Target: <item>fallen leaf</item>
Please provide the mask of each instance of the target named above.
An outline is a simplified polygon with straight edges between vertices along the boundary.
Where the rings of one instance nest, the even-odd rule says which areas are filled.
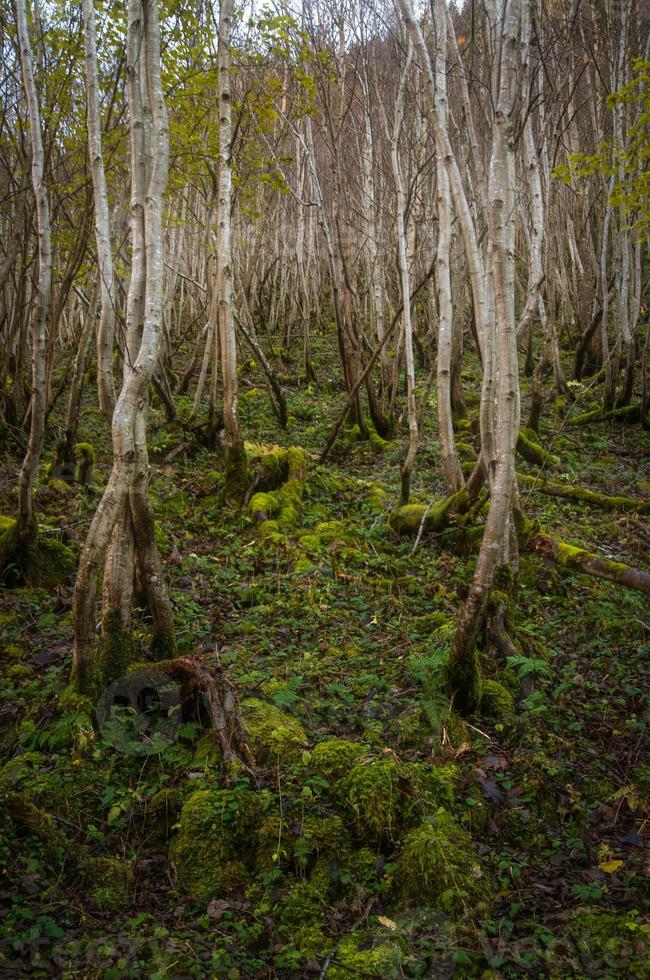
[[[612,860],[605,862],[598,865],[600,871],[608,874],[612,874],[619,870],[623,866],[624,862],[621,860]]]
[[[392,920],[384,916],[378,916],[379,923],[383,925],[392,931],[393,931],[397,928],[397,924]]]

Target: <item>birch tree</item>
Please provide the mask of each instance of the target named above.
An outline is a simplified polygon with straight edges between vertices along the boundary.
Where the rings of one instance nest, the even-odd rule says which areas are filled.
[[[47,188],[44,179],[44,155],[39,102],[34,73],[34,63],[27,19],[26,0],[16,0],[15,7],[23,85],[27,102],[31,148],[31,180],[36,208],[38,275],[35,300],[31,317],[31,386],[29,442],[19,475],[19,499],[17,520],[0,539],[0,572],[15,562],[20,569],[24,566],[38,533],[38,526],[34,508],[34,483],[42,451],[46,405],[46,355],[47,327],[51,301],[52,259],[50,216]]]
[[[155,542],[153,513],[148,497],[148,464],[146,434],[148,386],[154,374],[161,341],[163,259],[162,212],[168,165],[168,122],[160,68],[160,30],[156,0],[129,0],[127,32],[127,82],[130,123],[132,268],[127,305],[127,329],[123,382],[112,419],[113,465],[110,478],[96,512],[80,560],[73,601],[74,621],[73,680],[79,690],[93,692],[99,685],[118,676],[136,653],[131,633],[134,576],[136,567],[153,617],[152,651],[159,657],[169,656],[174,646],[173,621]],[[103,569],[102,642],[95,644],[96,603]]]

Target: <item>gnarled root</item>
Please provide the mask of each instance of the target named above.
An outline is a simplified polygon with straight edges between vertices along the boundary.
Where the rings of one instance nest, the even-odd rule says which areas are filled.
[[[214,676],[200,660],[193,658],[175,658],[170,660],[155,663],[155,667],[182,685],[183,699],[188,698],[196,692],[201,692],[206,700],[211,717],[213,727],[218,739],[224,761],[228,763],[238,758],[248,766],[254,766],[254,759],[246,738],[243,727],[235,709],[236,700],[234,688],[227,678],[221,676],[218,683]]]
[[[389,520],[390,527],[399,534],[417,534],[421,527],[426,532],[438,531],[446,527],[467,510],[470,502],[467,491],[464,487],[445,498],[429,505],[417,504],[409,504],[399,507],[392,511]]]

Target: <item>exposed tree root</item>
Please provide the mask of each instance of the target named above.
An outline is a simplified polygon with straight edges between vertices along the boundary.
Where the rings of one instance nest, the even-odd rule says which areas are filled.
[[[577,486],[569,486],[564,484],[551,482],[540,476],[532,476],[525,474],[517,473],[517,480],[519,485],[544,494],[563,498],[607,510],[621,510],[634,511],[641,514],[650,512],[650,500],[624,496],[611,496]]]
[[[224,761],[229,762],[239,759],[249,766],[254,765],[254,759],[246,738],[243,727],[235,709],[236,701],[234,688],[225,677],[219,677],[219,684],[212,674],[200,660],[192,658],[176,658],[155,663],[155,668],[175,680],[181,683],[183,701],[199,692],[203,695],[208,706],[214,730],[218,739]]]
[[[571,425],[582,425],[593,423],[608,421],[616,421],[634,423],[639,421],[641,416],[640,405],[628,405],[623,407],[617,408],[607,411],[600,409],[590,411],[577,416],[569,420]]]
[[[420,504],[409,504],[401,506],[392,511],[389,520],[390,527],[399,534],[410,534],[417,533],[422,526],[425,532],[437,531],[446,527],[455,519],[462,515],[468,510],[470,502],[467,491],[464,487],[447,497],[428,505]]]

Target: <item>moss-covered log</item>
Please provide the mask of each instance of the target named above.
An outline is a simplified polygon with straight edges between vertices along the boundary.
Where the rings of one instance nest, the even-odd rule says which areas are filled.
[[[560,462],[558,457],[550,453],[542,446],[538,443],[536,433],[531,429],[524,428],[519,431],[516,447],[517,453],[528,462],[538,466],[558,466]]]
[[[447,497],[428,505],[420,504],[410,504],[399,507],[392,511],[389,520],[390,527],[399,534],[417,534],[424,521],[423,531],[428,532],[438,531],[448,526],[454,518],[464,513],[469,505],[469,497],[464,487]]]
[[[542,555],[550,558],[565,568],[578,571],[636,589],[650,595],[650,574],[623,563],[603,558],[579,547],[573,546],[541,532],[536,532],[529,538],[528,547]]]
[[[650,513],[650,499],[643,499],[620,495],[608,495],[577,486],[571,486],[546,480],[544,477],[517,473],[518,484],[533,491],[571,500],[606,510],[617,510],[634,511],[638,513]]]
[[[624,563],[607,559],[592,553],[583,548],[566,543],[543,532],[537,523],[529,521],[521,511],[515,511],[515,517],[520,549],[537,553],[569,570],[581,572],[641,591],[650,595],[650,573],[635,568]]]
[[[628,405],[626,406],[605,411],[601,408],[580,414],[569,420],[571,425],[582,425],[593,423],[608,421],[617,421],[622,422],[635,423],[640,420],[640,409],[639,405]]]
[[[272,521],[279,530],[294,527],[300,522],[302,515],[302,503],[306,474],[306,456],[302,449],[295,447],[284,449],[274,448],[262,455],[258,462],[259,472],[257,482],[263,489],[253,495],[249,505],[249,509],[253,517],[261,524]]]

